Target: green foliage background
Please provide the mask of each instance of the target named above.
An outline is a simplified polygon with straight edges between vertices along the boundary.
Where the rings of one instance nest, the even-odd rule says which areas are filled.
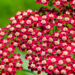
[[[44,5],[41,5],[37,4],[36,5],[35,0],[0,0],[0,27],[2,28],[9,24],[9,22],[8,18],[14,16],[15,13],[16,15],[17,11],[21,11],[19,10],[23,11],[27,9],[37,10],[41,7]],[[16,49],[15,53],[20,53],[21,54],[21,58],[23,62],[24,62],[22,66],[23,66],[24,70],[19,71],[18,70],[16,75],[37,75],[36,72],[32,72],[29,70],[28,70],[27,66],[28,68],[28,61],[25,60],[25,56],[26,52],[24,53],[20,51],[17,49]],[[47,75],[44,73],[40,74],[43,75]]]

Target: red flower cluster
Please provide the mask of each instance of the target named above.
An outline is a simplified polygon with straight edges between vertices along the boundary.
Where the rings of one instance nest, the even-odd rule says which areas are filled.
[[[36,3],[47,5],[47,4],[52,2],[54,6],[58,7],[56,8],[61,8],[63,6],[68,5],[69,2],[71,7],[75,7],[75,0],[52,0],[54,1],[50,0],[36,0]]]
[[[6,33],[5,28],[0,28],[0,40],[3,38]]]
[[[8,33],[6,33],[7,29],[8,28],[2,28],[4,29],[0,29],[0,75],[16,75],[16,70],[20,70],[23,68],[21,66],[22,62],[20,58],[20,54],[15,54],[13,53],[15,49],[13,45],[9,42],[11,40],[5,39],[4,40],[4,35]]]
[[[36,0],[36,3],[41,4],[47,5],[49,2],[49,0]]]
[[[71,7],[75,7],[75,0],[55,0],[53,4],[57,7],[60,8],[61,7],[69,4]]]
[[[25,59],[29,60],[29,66],[28,68],[32,70],[30,71],[37,71],[39,75],[41,72],[45,72],[49,75],[53,75],[51,74],[58,75],[75,75],[75,59],[71,56],[74,56],[75,54],[75,13],[75,8],[74,8],[67,6],[62,6],[62,7],[59,11],[54,9],[42,8],[41,9],[36,11],[31,11],[33,10],[29,9],[25,11],[24,12],[20,11],[16,14],[15,13],[14,17],[9,18],[10,22],[11,22],[10,25],[7,25],[6,28],[0,29],[0,38],[1,36],[0,43],[0,55],[1,59],[0,64],[1,74],[4,75],[15,75],[15,69],[22,69],[21,65],[22,63],[21,59],[20,58],[19,59],[20,55],[14,54],[14,51],[16,47],[22,51],[27,51],[27,53],[25,57]],[[36,1],[41,3],[46,4],[50,1],[48,0],[38,0]],[[6,33],[7,35],[7,36],[6,40],[3,40],[3,37]],[[63,5],[64,3],[64,1],[68,1],[67,0],[59,0]],[[71,2],[73,1],[69,0]],[[59,3],[59,2],[57,3],[58,5]],[[55,1],[56,2],[57,2],[57,0]],[[14,55],[11,55],[12,54]],[[66,4],[66,2],[65,3]]]

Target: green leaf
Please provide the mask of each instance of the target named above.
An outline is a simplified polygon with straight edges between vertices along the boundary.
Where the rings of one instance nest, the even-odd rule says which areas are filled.
[[[71,58],[75,59],[75,54],[71,54]]]
[[[42,59],[45,60],[47,60],[47,58]]]
[[[67,23],[62,24],[65,26],[67,26]]]
[[[34,24],[33,23],[32,28],[34,28]]]
[[[50,2],[48,4],[49,6],[53,6],[53,2],[50,0]]]
[[[69,39],[72,40],[73,40],[72,36],[70,35],[69,34]]]
[[[52,47],[52,44],[50,44],[49,47]]]
[[[67,64],[63,64],[63,66],[67,66]]]
[[[29,40],[32,40],[32,37],[30,35]]]
[[[21,57],[19,58],[21,58],[23,62],[22,66],[24,69],[28,69],[28,62],[29,61],[25,60],[25,55],[27,54],[27,50],[24,52],[23,52],[16,47],[16,51],[15,49],[14,53],[19,54],[21,54]]]
[[[25,26],[23,27],[28,28],[30,26]]]
[[[16,72],[16,75],[38,75],[36,73],[26,70],[20,70]]]
[[[57,31],[57,27],[58,26],[54,25],[53,30],[53,32]]]
[[[70,5],[69,1],[67,6],[70,8],[71,8],[71,3]]]
[[[57,65],[55,64],[52,66],[57,67]]]
[[[68,27],[71,28],[72,28],[72,25],[67,23],[64,23],[63,25]]]
[[[57,53],[53,54],[56,56],[57,56]]]
[[[40,43],[42,42],[37,42],[40,47]]]
[[[14,55],[12,54],[11,54],[7,57],[10,58]]]
[[[16,72],[16,75],[26,75],[26,72],[22,70],[20,70]]]
[[[72,28],[72,25],[70,24],[66,25],[70,28]]]
[[[36,30],[41,30],[41,28],[39,27],[37,27]]]
[[[55,25],[52,27],[54,28],[50,30],[50,35],[54,34],[55,31],[59,31],[57,30],[57,26]]]
[[[57,29],[58,32],[61,32],[61,30]]]
[[[52,28],[50,31],[50,35],[52,35],[54,33]]]

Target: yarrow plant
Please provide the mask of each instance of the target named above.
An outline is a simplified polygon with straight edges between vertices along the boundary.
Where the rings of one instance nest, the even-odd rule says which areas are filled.
[[[24,69],[22,67],[23,62],[20,57],[20,54],[15,54],[14,52],[16,49],[17,48],[23,52],[27,51],[27,53],[25,57],[25,60],[29,60],[28,67],[31,71],[37,71],[38,74],[42,73],[40,72],[45,72],[49,75],[75,75],[75,39],[75,0],[57,0],[53,1],[45,0],[36,0],[36,3],[47,5],[48,4],[52,5],[53,8],[45,7],[40,8],[39,10],[33,11],[30,9],[23,11],[18,11],[17,14],[13,15],[15,16],[10,18],[9,19],[11,23],[4,28],[1,28],[0,31],[0,74],[3,75],[16,75],[16,70],[20,70]],[[6,34],[6,39],[5,37]],[[53,4],[50,4],[51,3]]]

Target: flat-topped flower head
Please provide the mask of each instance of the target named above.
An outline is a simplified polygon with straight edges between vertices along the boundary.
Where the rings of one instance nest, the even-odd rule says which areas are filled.
[[[23,61],[22,63],[21,59],[20,54],[15,54],[14,52],[16,49],[17,48],[23,52],[25,52],[26,50],[25,56],[25,60],[28,60],[28,69],[30,69],[32,71],[37,71],[38,74],[42,73],[40,72],[45,72],[49,75],[53,75],[51,74],[58,75],[75,75],[75,61],[73,56],[75,55],[75,7],[74,9],[75,4],[75,0],[40,0],[36,0],[37,3],[45,5],[51,5],[51,8],[43,7],[38,10],[34,11],[33,11],[30,9],[23,11],[18,11],[17,14],[14,15],[14,17],[9,18],[10,22],[5,28],[0,28],[0,64],[0,75],[16,75],[16,70],[21,70],[25,67],[22,68]],[[7,34],[7,38],[6,36]]]

